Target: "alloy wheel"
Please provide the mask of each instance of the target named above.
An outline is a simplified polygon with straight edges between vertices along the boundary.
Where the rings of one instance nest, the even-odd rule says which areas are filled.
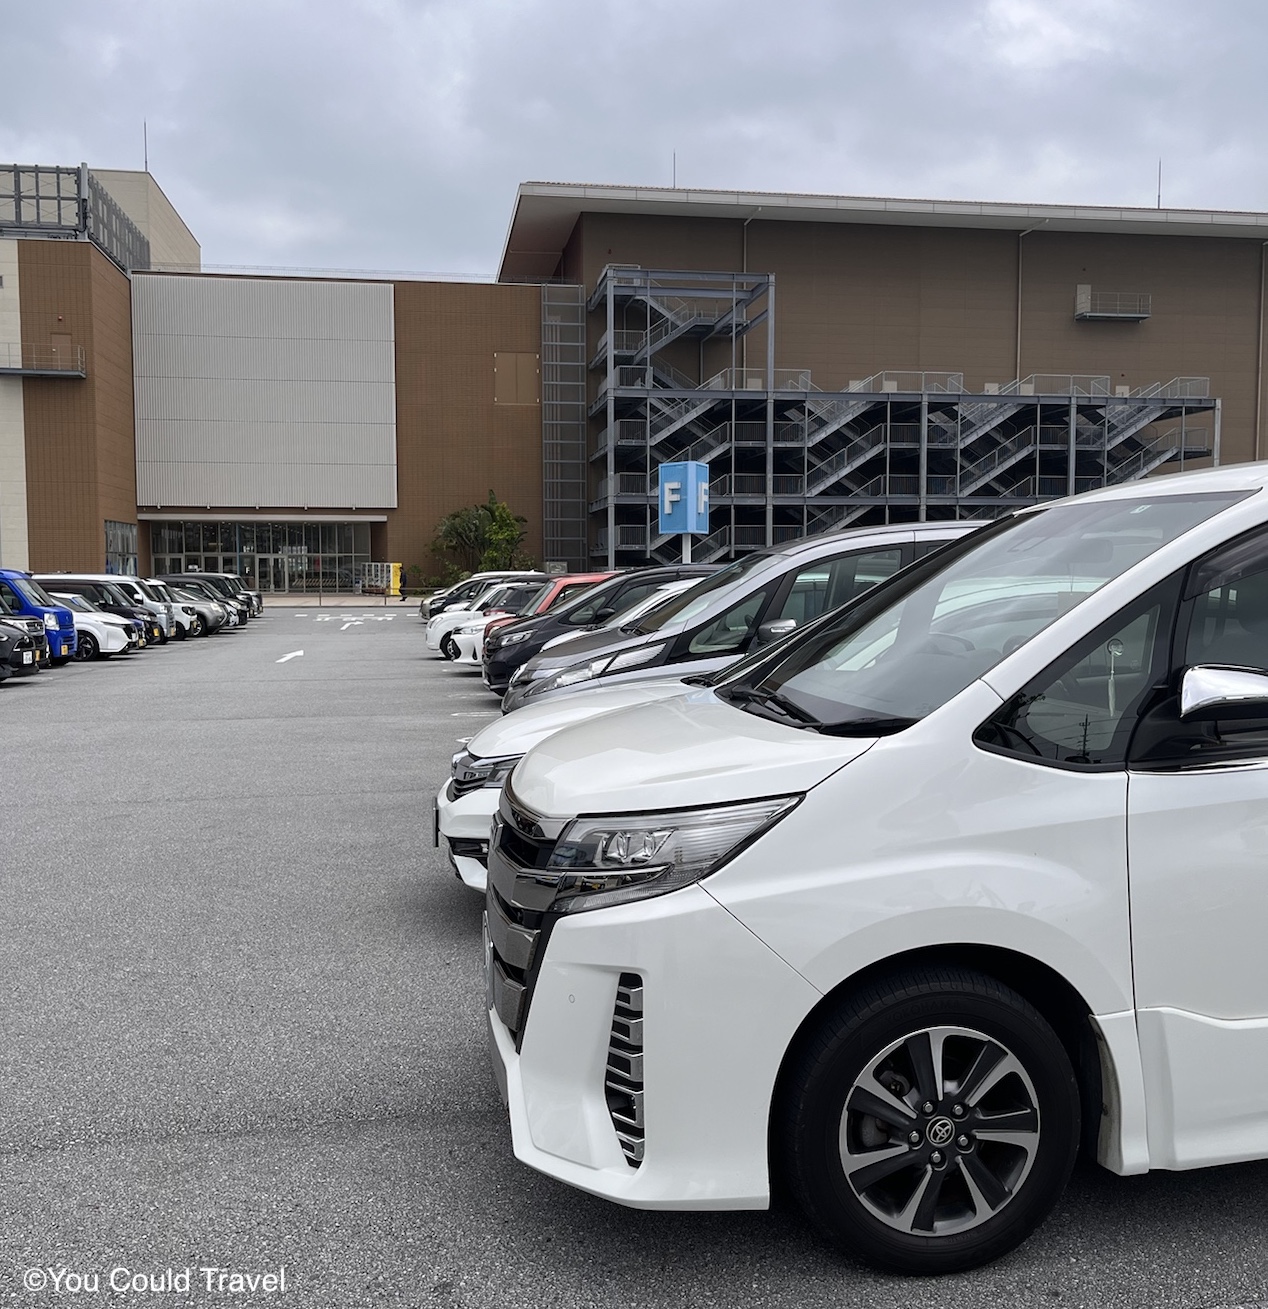
[[[1024,1066],[1000,1040],[965,1026],[936,1026],[916,1031],[887,1046],[859,1073],[846,1097],[839,1128],[840,1158],[846,1181],[860,1203],[885,1225],[905,1234],[935,1236],[970,1231],[1001,1212],[1021,1188],[1036,1157],[1041,1131],[1038,1094]]]

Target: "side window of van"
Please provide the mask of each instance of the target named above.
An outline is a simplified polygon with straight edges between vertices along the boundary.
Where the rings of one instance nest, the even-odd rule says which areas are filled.
[[[793,621],[799,626],[855,598],[898,571],[902,564],[902,548],[896,547],[846,555],[819,561],[806,567],[797,574],[778,614],[772,616],[772,621]]]
[[[687,644],[687,654],[701,657],[741,650],[747,645],[768,598],[768,590],[762,589],[747,596],[697,631]]]
[[[14,589],[5,581],[0,580],[0,598],[7,604],[9,608],[15,612],[20,612],[23,606],[21,601]]]
[[[1124,768],[1128,744],[1141,712],[1167,675],[1178,582],[1174,579],[1139,598],[1037,676],[976,731],[976,744],[1034,762],[1098,770]]]
[[[1178,659],[1180,670],[1202,665],[1227,665],[1268,673],[1268,544],[1262,535],[1243,539],[1207,558],[1194,568],[1185,591],[1186,606],[1182,615]],[[1212,763],[1268,758],[1268,715],[1254,719],[1243,712],[1212,720],[1203,717],[1181,720],[1177,695],[1173,694],[1151,711],[1132,744],[1132,767],[1146,768],[1205,767]],[[1169,689],[1179,691],[1178,677]]]

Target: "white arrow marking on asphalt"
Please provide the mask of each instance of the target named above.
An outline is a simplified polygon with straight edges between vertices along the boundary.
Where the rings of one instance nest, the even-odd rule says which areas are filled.
[[[304,655],[304,650],[298,650],[300,651],[291,652],[276,660],[277,663],[282,663],[292,659]]]

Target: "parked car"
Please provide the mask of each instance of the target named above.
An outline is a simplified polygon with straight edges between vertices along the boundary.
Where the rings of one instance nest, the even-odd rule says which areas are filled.
[[[540,579],[542,587],[534,612],[539,613],[588,588],[597,581],[606,578],[610,574],[563,574]],[[465,601],[432,616],[427,623],[427,641],[429,649],[438,648],[432,642],[443,639],[443,635],[461,625],[469,615],[480,609],[484,597],[490,594],[488,590],[479,593],[473,602]],[[495,583],[493,589],[506,583]]]
[[[80,594],[51,592],[52,597],[71,611],[76,633],[75,659],[81,661],[103,658],[138,648],[140,638],[141,624],[135,620],[124,619],[102,610]]]
[[[19,659],[16,669],[18,674],[35,673],[51,666],[51,654],[43,619],[16,613],[0,594],[0,621],[7,629],[30,638],[34,655],[32,668],[25,659]],[[26,647],[17,647],[20,651]]]
[[[106,584],[122,593],[125,602],[136,610],[148,612],[153,618],[150,636],[164,645],[171,637],[175,628],[175,620],[171,605],[155,596],[138,577],[120,574],[55,572],[35,574],[36,578],[49,592],[55,590],[66,591],[85,583]]]
[[[535,610],[549,587],[548,582],[540,585],[530,583],[522,586],[508,584],[505,598],[498,602],[497,608],[487,613],[468,611],[468,620],[450,631],[449,638],[456,652],[452,656],[453,663],[479,667],[486,633],[513,622]]]
[[[40,620],[45,629],[51,664],[64,664],[74,656],[75,636],[73,621],[69,611],[53,602],[29,572],[10,569],[0,569],[0,599],[12,614]]]
[[[160,580],[147,578],[143,580],[148,591],[161,601],[171,606],[174,622],[173,636],[179,640],[202,634],[204,624],[196,606],[188,600],[183,600],[165,583]]]
[[[477,621],[463,626],[452,634],[459,651],[454,662],[482,668],[484,644],[489,634],[518,621],[521,616],[508,615],[481,623]],[[693,576],[665,583],[601,626],[612,626],[623,621],[629,621],[654,607],[672,595],[686,589],[696,582]],[[550,639],[546,644],[552,646],[571,639],[577,631]]]
[[[486,621],[498,617],[512,618],[532,605],[548,585],[545,580],[521,582],[494,582],[468,606],[464,603],[434,615],[427,623],[425,641],[428,651],[438,651],[447,661],[456,658],[459,652],[452,635],[462,626],[474,620]]]
[[[196,592],[172,583],[163,583],[168,586],[173,596],[183,605],[193,608],[201,626],[199,632],[190,634],[207,636],[219,631],[229,623],[230,606],[215,599],[203,592]],[[233,617],[236,624],[236,610]]]
[[[489,855],[486,966],[494,1060],[517,1156],[552,1176],[628,1205],[698,1208],[764,1207],[775,1170],[818,1228],[851,1253],[896,1271],[939,1274],[983,1264],[1021,1243],[1058,1201],[1082,1138],[1116,1174],[1239,1162],[1268,1155],[1268,1114],[1257,1078],[1268,1040],[1268,976],[1258,963],[1268,896],[1262,857],[1268,778],[1268,472],[1259,464],[1125,484],[1009,515],[859,600],[751,676],[563,728],[526,753],[505,786]]]
[[[103,611],[137,622],[141,630],[140,648],[160,642],[162,634],[159,618],[152,608],[137,604],[110,578],[91,579],[64,574],[45,574],[46,582],[56,586],[62,594],[77,594],[87,598]]]
[[[437,846],[442,835],[449,844],[451,862],[460,878],[474,889],[483,891],[489,833],[499,804],[501,787],[520,757],[554,731],[616,709],[682,694],[690,685],[716,685],[764,666],[780,656],[796,633],[812,634],[838,611],[839,606],[754,648],[747,656],[708,662],[690,661],[673,665],[660,674],[581,680],[569,693],[540,696],[482,729],[452,761],[451,778],[436,797],[434,835]],[[906,555],[912,545],[910,524],[864,530],[849,537],[861,549],[871,552],[888,541]],[[962,526],[949,522],[921,538],[922,557],[928,557],[932,549],[966,535]],[[830,553],[809,577],[818,585],[834,558]],[[627,627],[633,612],[615,621]],[[867,591],[856,588],[850,604]],[[699,585],[690,578],[682,579],[693,589]],[[807,586],[804,572],[798,572],[798,581]],[[831,543],[829,548],[839,550],[840,540]]]
[[[522,621],[500,632],[497,640],[487,643],[484,658],[485,684],[498,694],[504,693],[517,670],[540,652],[545,644],[556,636],[600,628],[621,612],[652,592],[664,582],[684,577],[702,578],[720,571],[717,566],[705,564],[682,564],[669,566],[632,569],[609,575],[586,594],[565,606],[555,606],[549,615]]]
[[[749,555],[704,579],[635,624],[598,632],[532,658],[512,677],[502,704],[506,712],[540,697],[596,679],[622,676],[643,681],[649,674],[674,677],[688,664],[701,673],[727,666],[750,649],[768,643],[872,587],[914,560],[975,529],[981,524],[936,522],[845,530],[802,539]]]
[[[159,580],[163,580],[185,592],[219,604],[225,614],[224,627],[238,627],[246,624],[250,615],[250,602],[231,588],[221,588],[214,585],[208,579],[210,575],[194,573],[173,575],[161,575]]]
[[[34,635],[24,625],[27,620],[22,620],[22,625],[4,616],[0,616],[0,681],[16,676],[32,674],[40,670],[41,659]],[[44,639],[41,629],[40,640]]]
[[[420,600],[419,617],[426,620],[450,607],[471,602],[489,583],[505,581],[547,580],[548,575],[536,570],[495,570],[474,573],[444,589]]]
[[[263,598],[261,592],[248,588],[244,580],[240,575],[232,573],[220,573],[200,572],[194,575],[207,581],[221,593],[231,598],[236,597],[247,601],[249,618],[261,616],[263,612]],[[182,574],[183,578],[190,574]]]

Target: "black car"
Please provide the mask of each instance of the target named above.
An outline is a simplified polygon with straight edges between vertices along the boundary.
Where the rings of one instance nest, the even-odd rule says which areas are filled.
[[[142,635],[139,645],[158,644],[163,636],[162,627],[156,614],[152,610],[135,605],[129,596],[113,582],[83,579],[70,576],[50,575],[46,578],[47,585],[55,585],[60,592],[84,596],[105,612],[133,621],[140,627]]]
[[[242,622],[246,622],[248,618],[261,615],[263,611],[262,594],[248,589],[238,574],[203,572],[199,571],[179,574],[159,574],[158,579],[171,585],[188,586],[191,582],[200,581],[213,597],[221,601],[238,602],[245,607]]]
[[[31,639],[34,653],[34,668],[29,667],[26,660],[20,659],[17,671],[23,674],[51,667],[51,651],[43,623],[40,619],[16,613],[0,596],[0,623]]]
[[[37,672],[48,658],[47,638],[38,620],[9,616],[0,617],[0,681],[12,676],[30,675]],[[33,630],[38,627],[38,634]]]
[[[665,584],[683,578],[702,577],[718,570],[716,565],[683,564],[627,570],[587,589],[576,600],[540,615],[498,628],[486,637],[484,649],[484,681],[490,689],[500,694],[505,692],[515,671],[540,651],[547,642],[564,635],[573,635],[600,627]]]

